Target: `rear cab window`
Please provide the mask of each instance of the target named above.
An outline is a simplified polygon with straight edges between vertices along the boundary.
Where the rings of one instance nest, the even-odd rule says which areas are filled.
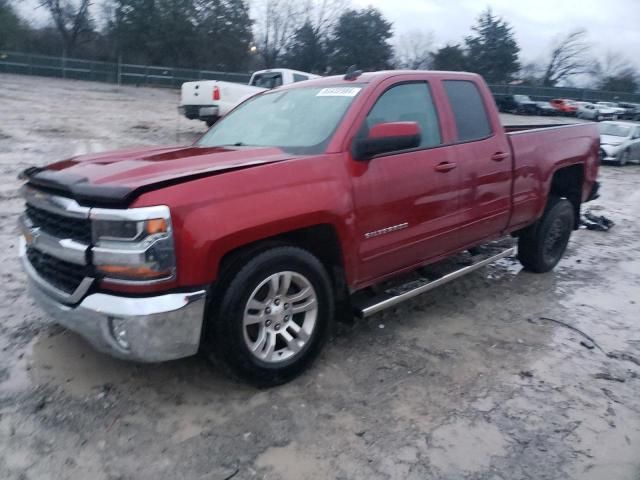
[[[428,84],[424,82],[414,82],[395,85],[384,92],[378,99],[368,114],[358,136],[366,137],[370,129],[377,124],[391,122],[412,121],[418,123],[421,131],[421,148],[432,147],[442,144],[438,117]]]
[[[454,117],[457,130],[457,142],[466,142],[484,139],[492,135],[492,129],[487,111],[481,94],[474,82],[466,80],[445,80],[443,83]]]
[[[281,86],[283,83],[282,74],[278,72],[267,72],[263,73],[254,75],[252,82],[253,86],[271,89]]]

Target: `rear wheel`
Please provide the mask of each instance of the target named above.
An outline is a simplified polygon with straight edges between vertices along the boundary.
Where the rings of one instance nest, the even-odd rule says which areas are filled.
[[[540,273],[547,272],[553,269],[558,263],[565,251],[575,222],[574,206],[566,198],[551,197],[548,205],[542,218],[534,225],[530,227],[520,235],[518,246],[518,257],[524,268],[530,271]]]
[[[281,384],[293,378],[307,368],[320,351],[327,337],[334,310],[331,283],[325,269],[318,259],[305,250],[295,247],[282,246],[264,251],[233,271],[228,272],[221,280],[226,287],[219,297],[219,306],[211,310],[204,347],[218,364],[222,364],[231,374],[263,387]]]

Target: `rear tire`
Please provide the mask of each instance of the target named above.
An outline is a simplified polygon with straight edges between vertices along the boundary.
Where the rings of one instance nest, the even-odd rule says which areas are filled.
[[[239,265],[222,274],[219,283],[223,289],[214,299],[217,304],[209,308],[205,338],[203,348],[215,363],[222,366],[231,376],[240,378],[259,387],[268,387],[285,383],[303,372],[319,354],[327,338],[334,315],[334,299],[331,281],[324,267],[318,259],[306,250],[289,246],[278,246],[261,252]]]
[[[537,273],[543,273],[552,270],[558,263],[565,251],[575,223],[574,207],[567,199],[554,196],[550,198],[542,218],[520,235],[518,245],[518,259],[525,269]]]

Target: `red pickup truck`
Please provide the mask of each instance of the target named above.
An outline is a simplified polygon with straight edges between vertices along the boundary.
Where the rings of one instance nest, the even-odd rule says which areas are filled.
[[[527,270],[549,272],[561,258],[573,229],[577,228],[581,204],[597,196],[599,134],[595,124],[503,128],[490,91],[480,76],[468,73],[391,71],[328,77],[268,91],[242,103],[191,146],[134,149],[76,157],[22,173],[26,210],[22,216],[21,254],[33,297],[54,320],[84,336],[98,349],[122,358],[140,361],[164,361],[204,351],[235,375],[265,386],[287,381],[303,370],[320,351],[337,308],[350,306],[366,317],[515,251],[509,247],[434,279],[388,291],[376,287],[390,279],[508,234],[518,237],[518,257]]]

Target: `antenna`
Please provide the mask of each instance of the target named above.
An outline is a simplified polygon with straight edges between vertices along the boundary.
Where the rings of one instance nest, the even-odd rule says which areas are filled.
[[[351,65],[344,76],[344,80],[354,80],[358,78],[363,72],[362,71],[357,69],[356,65]]]

